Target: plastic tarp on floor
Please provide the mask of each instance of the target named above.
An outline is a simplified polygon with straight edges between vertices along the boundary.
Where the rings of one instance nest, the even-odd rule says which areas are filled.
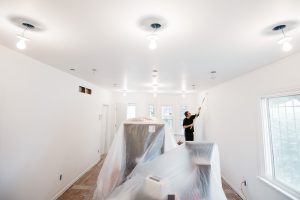
[[[161,200],[168,199],[169,195],[181,200],[225,200],[226,198],[222,188],[220,172],[219,154],[217,145],[210,143],[188,142],[175,148],[172,137],[168,137],[164,130],[164,124],[155,122],[143,121],[132,121],[126,122],[121,126],[108,154],[98,179],[98,184],[94,194],[94,200],[102,200],[106,199],[113,200]],[[170,140],[168,144],[173,144],[166,148],[166,140]]]

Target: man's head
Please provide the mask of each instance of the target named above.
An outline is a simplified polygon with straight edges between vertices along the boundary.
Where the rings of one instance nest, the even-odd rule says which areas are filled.
[[[192,114],[188,111],[187,111],[183,114],[187,117],[185,118],[189,118],[191,115]]]

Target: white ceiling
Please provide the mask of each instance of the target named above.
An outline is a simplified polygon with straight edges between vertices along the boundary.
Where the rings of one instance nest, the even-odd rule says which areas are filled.
[[[151,72],[154,66],[158,69],[160,86],[158,90],[162,92],[179,92],[183,89],[192,90],[191,84],[196,84],[196,88],[202,90],[287,56],[300,50],[300,0],[117,0],[84,0],[26,0],[0,0],[0,43],[10,48],[23,53],[40,61],[106,88],[113,89],[113,83],[120,84],[120,89],[126,88],[130,91],[151,91]],[[159,32],[158,50],[149,51],[146,36],[150,33],[143,29],[141,23],[146,17],[161,17],[167,24],[164,30]],[[24,18],[39,26],[42,30],[34,32],[26,32],[26,36],[31,39],[27,49],[23,51],[16,49],[17,35],[23,31],[13,23],[20,18]],[[281,35],[272,31],[272,27],[281,23],[288,24],[287,34],[294,37],[292,43],[294,48],[290,53],[283,52],[277,42]],[[212,70],[217,70],[217,77],[213,81],[210,74]],[[75,72],[70,71],[69,68],[76,68]],[[96,73],[91,72],[93,68],[97,69]]]

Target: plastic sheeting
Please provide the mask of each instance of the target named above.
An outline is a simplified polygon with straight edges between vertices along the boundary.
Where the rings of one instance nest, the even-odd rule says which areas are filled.
[[[165,152],[177,146],[174,139],[170,134],[165,132],[163,122],[154,119],[140,118],[133,119],[129,120],[122,123],[114,139],[111,147],[108,153],[98,178],[97,187],[95,191],[93,199],[100,200],[107,199],[114,189],[116,187],[126,181],[126,177],[130,174],[137,164],[144,163],[152,160]]]
[[[188,142],[169,151],[165,151],[165,140],[172,139],[165,136],[164,125],[160,123],[138,122],[125,122],[120,128],[106,159],[98,179],[98,184],[94,194],[94,200],[160,200],[168,199],[168,195],[175,195],[176,199],[185,200],[226,200],[221,183],[219,156],[218,148],[216,144],[210,143]]]

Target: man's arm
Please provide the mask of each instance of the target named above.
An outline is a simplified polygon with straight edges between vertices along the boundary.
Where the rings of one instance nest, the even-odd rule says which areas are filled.
[[[191,125],[183,125],[183,128],[192,128],[193,126],[193,124],[189,124]]]
[[[183,120],[183,128],[187,129],[185,128],[190,128],[194,125],[192,124],[188,124],[188,122],[186,118]]]

